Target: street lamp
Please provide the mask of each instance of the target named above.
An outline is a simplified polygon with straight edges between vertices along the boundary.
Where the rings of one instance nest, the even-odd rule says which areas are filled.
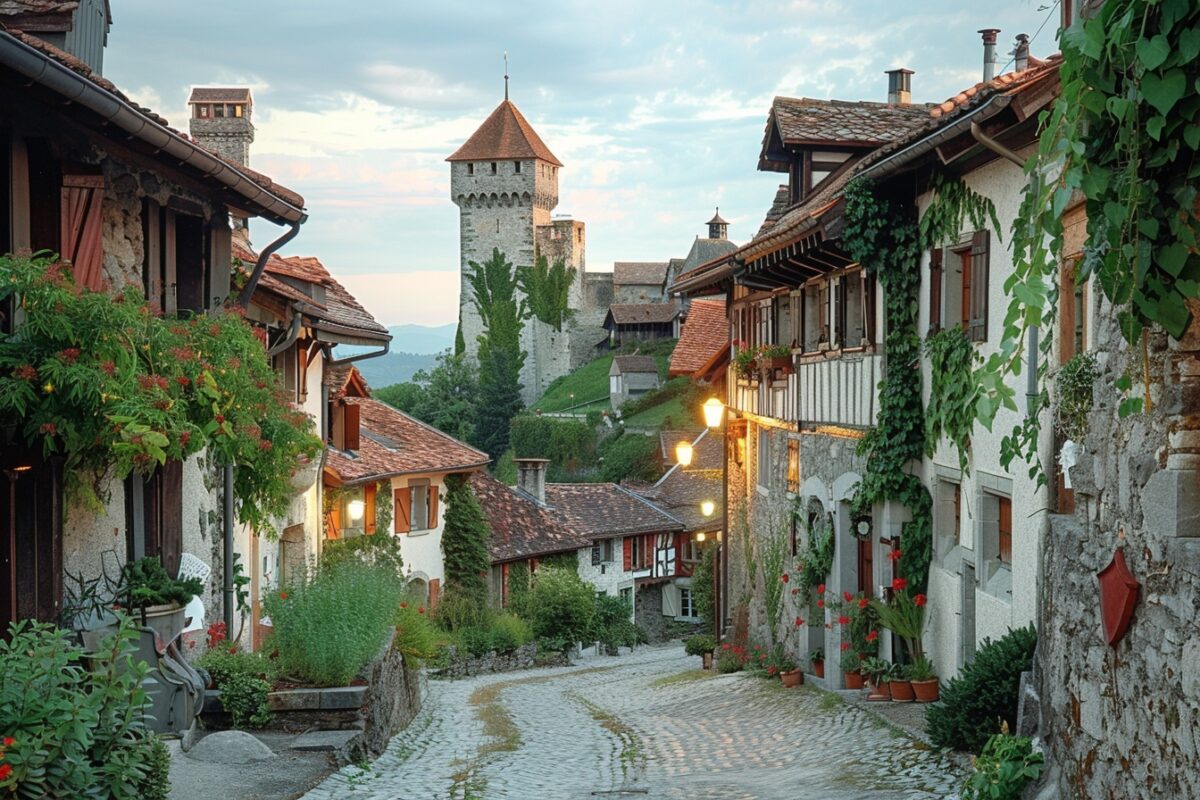
[[[701,509],[703,516],[708,517],[712,516],[715,510],[715,503],[711,500],[706,500],[701,503]]]
[[[725,405],[715,396],[708,399],[702,406],[705,420],[707,427],[712,428],[719,428],[724,420]]]
[[[355,499],[349,502],[347,506],[347,509],[349,517],[352,521],[357,521],[362,519],[365,509],[365,505],[364,501]]]
[[[676,459],[678,464],[683,467],[688,467],[691,463],[693,459],[693,446],[690,442],[684,441],[680,441],[675,448]]]
[[[695,537],[695,541],[700,542],[704,542],[706,538],[706,533],[701,531],[696,533]]]

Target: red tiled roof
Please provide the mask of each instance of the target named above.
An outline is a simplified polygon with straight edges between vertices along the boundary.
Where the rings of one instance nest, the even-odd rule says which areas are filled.
[[[482,507],[491,529],[489,547],[492,564],[574,550],[589,546],[590,541],[570,528],[553,513],[524,494],[500,482],[485,471],[479,471],[470,475],[470,483],[475,495]]]
[[[669,303],[617,304],[610,306],[609,315],[615,324],[621,325],[670,323],[679,313],[679,308],[676,302]]]
[[[327,361],[323,369],[323,384],[329,391],[329,400],[334,401],[342,399],[348,395],[356,397],[371,397],[370,388],[366,382],[353,364],[330,365]]]
[[[381,324],[334,278],[317,258],[296,256],[284,257],[272,254],[269,258],[265,267],[264,277],[271,275],[280,276],[325,287],[325,298],[323,303],[312,303],[312,308],[306,310],[309,316],[343,327],[365,332],[376,338],[381,334],[389,337],[386,327]],[[235,246],[235,255],[242,257],[239,253],[241,248]],[[255,258],[251,252],[250,256],[251,264]]]
[[[729,345],[729,328],[724,298],[694,299],[689,307],[678,342],[672,354],[668,375],[672,377],[683,375],[691,376],[706,366],[718,352]]]
[[[723,525],[723,515],[719,512],[723,490],[723,470],[724,448],[721,433],[707,430],[693,440],[693,462],[687,469],[675,465],[656,485],[635,492],[683,523],[684,529],[688,531],[720,529]],[[712,516],[705,517],[700,506],[706,500],[716,502],[717,510]]]
[[[252,101],[250,89],[245,87],[194,87],[191,92],[188,103],[219,102],[248,103]]]
[[[577,533],[593,539],[644,533],[679,530],[683,527],[681,522],[644,499],[613,483],[588,484],[546,484],[546,501],[552,513],[557,513]]]
[[[768,134],[773,123],[785,145],[878,145],[901,138],[915,120],[919,120],[927,116],[928,106],[919,104],[901,105],[863,101],[824,100],[807,98],[775,97],[768,120]]]
[[[613,281],[615,286],[628,285],[650,285],[661,286],[665,277],[668,266],[668,262],[614,262]]]
[[[613,365],[620,372],[625,374],[634,373],[658,373],[658,365],[656,359],[650,356],[630,355],[618,355],[613,358]]]
[[[563,166],[545,144],[513,103],[505,99],[489,116],[468,140],[445,160],[450,161],[475,161],[509,159],[540,159],[556,166]]]
[[[1028,66],[1025,70],[1001,74],[988,82],[980,82],[943,102],[934,106],[929,112],[929,116],[936,120],[946,116],[953,116],[965,109],[978,105],[983,99],[999,93],[1011,94],[1057,72],[1062,60],[1061,54],[1053,54],[1044,60],[1030,57]]]
[[[370,398],[351,398],[345,401],[360,408],[360,448],[352,454],[330,447],[326,447],[326,467],[345,485],[405,474],[466,472],[483,467],[490,460],[486,454],[380,401]]]

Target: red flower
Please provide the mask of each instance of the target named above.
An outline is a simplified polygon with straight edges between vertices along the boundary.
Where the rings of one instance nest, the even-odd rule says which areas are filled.
[[[784,572],[781,576],[781,581],[785,584],[789,582],[789,574]]]
[[[777,670],[775,666],[770,666],[767,671],[769,675],[775,675]]]
[[[60,351],[59,356],[67,363],[73,363],[78,359],[81,354],[81,350],[76,347],[71,347]]]
[[[876,641],[878,637],[878,632],[875,630],[871,630],[868,634],[865,641],[872,642]]]
[[[853,600],[853,594],[848,591],[844,591],[843,594],[844,600],[848,603]]]
[[[818,585],[817,590],[818,594],[824,594],[826,590],[826,587],[824,583]]]
[[[402,609],[406,609],[409,607],[408,606],[407,602],[401,602],[400,604],[400,608]]]
[[[848,642],[842,642],[839,648],[843,651],[849,651],[852,645]]]
[[[897,549],[889,552],[888,556],[890,560],[894,562],[898,561],[901,557],[903,551]]]
[[[918,593],[914,599],[914,604],[918,607],[922,607],[926,605],[927,599],[925,595]]]
[[[838,623],[843,626],[848,625],[850,621],[849,617],[844,615],[840,615],[838,619]]]
[[[104,373],[110,376],[114,375],[115,371],[115,363],[110,360],[106,360],[101,364],[101,368]]]
[[[767,657],[765,653],[760,652],[758,656],[760,662],[761,661],[765,661],[766,657]]]
[[[800,627],[805,624],[805,620],[800,617],[795,617],[795,626]]]
[[[0,782],[8,779],[12,773],[13,770],[10,764],[0,764]]]
[[[14,375],[19,379],[31,382],[37,380],[38,376],[38,371],[32,366],[27,364],[19,367],[14,371]]]
[[[824,607],[824,599],[822,598],[817,600],[817,605],[820,609]]]
[[[182,387],[186,387],[190,385],[190,379],[186,376],[181,375],[176,377],[176,382]]]
[[[799,589],[797,588],[793,588],[792,590],[791,588],[791,594],[795,597],[798,593]]]
[[[417,610],[418,610],[418,614],[423,614],[425,613],[425,609],[423,606],[419,606]]]
[[[893,590],[899,591],[907,588],[908,583],[907,579],[901,577],[893,578],[892,586]]]
[[[190,442],[191,431],[185,431],[180,434],[179,439],[179,443],[181,447],[187,447],[189,440]]]
[[[40,433],[48,435],[55,435],[57,432],[56,424],[52,423],[43,423],[40,427]]]
[[[866,609],[869,604],[869,600],[864,597],[859,600],[859,605],[858,603],[860,609]]]
[[[731,648],[731,644],[727,643],[722,644],[722,649],[725,651],[729,651]]]
[[[288,599],[288,594],[286,591],[282,591],[280,592],[279,593],[279,598],[284,600]]]
[[[16,740],[12,737],[7,737],[7,736],[3,738],[3,746],[6,748],[11,746],[15,744]]]

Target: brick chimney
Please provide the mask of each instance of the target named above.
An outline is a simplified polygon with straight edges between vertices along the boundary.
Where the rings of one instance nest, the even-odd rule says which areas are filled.
[[[546,472],[549,460],[538,458],[516,458],[515,463],[519,473],[518,482],[518,488],[535,499],[541,505],[545,505]]]
[[[907,105],[911,103],[911,76],[914,72],[904,67],[886,71],[888,78],[888,104],[895,105]]]
[[[1000,29],[988,28],[977,31],[982,37],[984,51],[982,80],[985,84],[990,81],[995,77],[996,67],[996,51],[997,35]]]
[[[1029,42],[1029,36],[1026,34],[1017,34],[1015,46],[1013,53],[1014,59],[1014,70],[1018,72],[1023,71],[1028,68],[1028,64],[1030,51]]]

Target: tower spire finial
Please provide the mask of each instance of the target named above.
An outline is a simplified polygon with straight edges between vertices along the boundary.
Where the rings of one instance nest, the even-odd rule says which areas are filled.
[[[509,101],[509,86],[508,63],[508,58],[507,51],[504,51],[504,65],[505,63],[504,82],[505,90],[504,97],[505,101]]]

